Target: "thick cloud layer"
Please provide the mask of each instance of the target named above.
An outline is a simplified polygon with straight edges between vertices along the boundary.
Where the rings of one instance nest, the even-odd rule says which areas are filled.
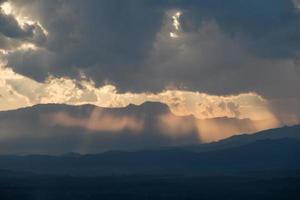
[[[109,82],[122,91],[133,91],[137,92],[154,91],[160,91],[166,88],[177,88],[205,92],[210,94],[223,95],[238,94],[248,92],[255,92],[272,101],[277,110],[289,102],[295,102],[292,107],[296,111],[300,109],[299,95],[297,91],[300,86],[299,54],[300,42],[300,17],[296,1],[290,0],[188,0],[184,1],[138,0],[121,1],[117,0],[89,0],[85,1],[75,0],[71,1],[65,0],[14,0],[10,2],[14,12],[10,15],[1,14],[0,21],[2,38],[9,38],[8,44],[12,44],[11,40],[17,37],[20,41],[33,43],[38,49],[19,48],[5,55],[9,65],[17,72],[40,81],[47,79],[49,75],[76,77],[83,73],[90,77],[99,85]],[[24,17],[33,21],[35,25],[21,26],[18,20]],[[45,38],[37,40],[31,38]],[[175,18],[176,13],[181,13]],[[46,30],[48,34],[42,34]]]
[[[92,76],[98,83],[102,83],[106,80],[117,82],[121,85],[125,83],[128,78],[138,70],[143,70],[143,62],[148,52],[151,48],[156,34],[159,30],[161,25],[161,20],[164,14],[164,10],[157,5],[157,3],[149,1],[139,1],[135,0],[125,1],[57,1],[16,1],[17,7],[21,9],[20,12],[30,13],[34,13],[32,18],[37,19],[44,25],[49,33],[47,44],[45,46],[46,51],[28,52],[17,52],[9,57],[11,66],[31,77],[41,80],[47,77],[49,72],[55,75],[77,76],[79,71],[83,71]],[[34,71],[41,71],[44,73],[36,72]]]

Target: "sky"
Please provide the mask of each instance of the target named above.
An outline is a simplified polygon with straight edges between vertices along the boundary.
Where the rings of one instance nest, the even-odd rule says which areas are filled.
[[[25,0],[0,0],[1,7],[0,16],[0,110],[5,111],[38,104],[55,103],[76,105],[91,104],[103,107],[122,107],[132,104],[141,104],[146,101],[157,101],[167,104],[176,115],[193,115],[200,119],[223,117],[258,120],[276,120],[275,126],[296,124],[300,123],[300,2],[296,0],[140,0]]]

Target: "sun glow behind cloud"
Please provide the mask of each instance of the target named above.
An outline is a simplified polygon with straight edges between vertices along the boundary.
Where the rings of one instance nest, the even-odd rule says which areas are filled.
[[[0,5],[0,7],[5,14],[8,15],[12,14],[13,9],[11,4],[9,3],[11,2],[4,2],[4,3]]]
[[[171,32],[170,33],[170,37],[173,38],[177,38],[179,37],[180,25],[181,27],[180,22],[181,21],[179,21],[182,14],[180,11],[173,11],[169,12],[173,14],[168,14],[171,15],[173,29],[175,29]]]
[[[2,10],[5,15],[11,15],[18,21],[19,25],[23,28],[27,25],[32,25],[36,24],[41,28],[45,35],[48,35],[48,32],[42,25],[38,20],[32,19],[28,16],[23,13],[20,12],[16,9],[15,9],[13,4],[9,1],[8,1],[6,2],[5,2],[0,5],[0,9]]]
[[[300,122],[298,115],[294,117],[285,116],[285,123],[280,123],[270,105],[270,101],[259,94],[252,91],[224,96],[208,94],[200,91],[192,91],[175,87],[171,89],[167,87],[159,93],[152,93],[146,92],[136,93],[130,92],[120,93],[117,87],[111,84],[99,86],[92,80],[87,77],[82,73],[81,79],[76,79],[65,77],[50,76],[43,82],[39,82],[30,78],[14,72],[3,59],[0,69],[0,110],[8,110],[40,104],[56,103],[74,105],[91,104],[103,107],[124,107],[130,104],[141,104],[147,101],[161,102],[167,104],[176,116],[187,116],[192,115],[200,119],[223,118],[243,119],[247,118],[258,121],[252,131],[275,127],[286,124],[295,124]],[[215,60],[215,54],[222,55],[227,52],[234,52],[225,56],[226,58],[231,56],[236,57],[236,52],[243,52],[244,48],[240,49],[235,40],[222,33],[219,26],[214,22],[203,22],[198,32],[183,32],[184,20],[181,28],[181,18],[184,12],[176,9],[166,11],[163,23],[160,32],[156,33],[156,39],[154,43],[154,50],[150,54],[150,61],[155,61],[148,64],[155,73],[165,75],[173,71],[179,73],[192,71],[197,73],[189,73],[188,78],[199,73],[192,67],[195,62],[195,68],[203,68],[203,72],[209,69],[210,62]],[[189,132],[193,129],[197,129],[201,134],[201,141],[214,141],[249,129],[220,123],[214,120],[200,124],[183,121],[171,115],[160,116],[160,128],[167,134],[175,136]],[[109,132],[116,128],[121,131],[130,124],[135,124],[132,120],[116,118],[104,118],[98,117],[96,122],[93,117],[86,119],[81,119],[59,113],[54,116],[54,125],[75,126],[92,130],[105,130],[108,121],[123,124],[119,127],[108,127]],[[16,9],[12,3],[6,2],[0,6],[5,15],[13,15],[23,30],[27,25],[34,26],[47,37],[49,33],[35,17],[28,16]],[[0,49],[0,53],[7,55],[17,52],[33,52],[44,48],[34,41],[27,38],[9,49]],[[254,60],[253,65],[262,62],[247,55],[246,62]],[[158,59],[162,55],[167,55],[168,59]],[[177,72],[174,68],[175,63],[178,64]],[[299,0],[294,2],[299,8]],[[222,47],[226,47],[226,51],[222,51]],[[180,70],[183,65],[185,70]],[[219,80],[217,75],[214,80]]]
[[[159,93],[119,93],[116,87],[108,84],[101,87],[96,87],[95,83],[82,75],[82,79],[78,80],[62,77],[58,78],[54,77],[50,77],[44,82],[38,82],[14,72],[9,68],[5,67],[0,67],[0,110],[7,110],[30,106],[38,104],[46,104],[50,103],[75,105],[90,104],[102,107],[124,107],[130,104],[141,104],[147,101],[161,102],[167,104],[174,115],[163,115],[158,118],[157,125],[159,130],[171,137],[182,137],[194,130],[198,133],[199,141],[206,142],[216,141],[233,135],[248,132],[250,133],[265,129],[277,127],[281,125],[272,111],[267,100],[255,93],[246,93],[237,95],[225,96],[219,96],[196,92],[180,90],[178,89],[166,90]],[[112,116],[102,115],[101,112],[93,112],[91,116],[83,119],[70,116],[63,113],[55,113],[46,120],[54,125],[69,127],[78,127],[93,131],[104,131],[119,132],[125,130],[131,130],[134,134],[143,130],[143,120],[128,116]],[[254,121],[250,126],[243,122],[244,126],[226,122],[229,118],[236,119],[242,119],[247,118]],[[197,120],[190,119],[190,115],[195,116]],[[109,126],[106,124],[120,124],[117,126]],[[187,116],[186,119],[175,116]]]
[[[274,117],[269,108],[267,100],[254,93],[246,93],[237,95],[225,96],[219,96],[196,92],[180,90],[178,89],[166,90],[159,93],[133,93],[129,92],[123,93],[119,93],[116,87],[108,84],[101,87],[96,87],[94,82],[88,79],[83,76],[81,80],[77,80],[64,77],[57,78],[55,77],[50,77],[44,82],[38,82],[14,72],[10,68],[4,67],[0,67],[0,88],[1,86],[0,110],[6,110],[29,106],[37,104],[59,103],[75,105],[88,104],[93,104],[102,107],[124,107],[130,104],[141,104],[147,101],[161,102],[167,104],[174,114],[182,116],[187,115],[193,115],[201,119],[220,117],[249,118],[255,120],[262,120]]]
[[[114,85],[105,85],[101,87],[96,87],[94,82],[83,76],[80,81],[64,77],[49,77],[47,81],[43,82],[37,82],[27,77],[18,74],[9,68],[2,67],[0,70],[0,110],[15,109],[34,105],[51,103],[75,105],[88,104],[92,104],[103,107],[124,107],[131,103],[136,104],[141,104],[147,101],[153,101],[165,103],[169,106],[174,115],[166,113],[158,117],[156,126],[161,132],[172,138],[177,138],[184,137],[192,132],[196,132],[200,142],[210,142],[222,139],[233,135],[247,132],[250,133],[265,129],[276,127],[280,125],[276,118],[270,110],[268,103],[265,99],[254,93],[250,93],[228,96],[217,96],[196,92],[177,90],[166,90],[159,93],[119,93]],[[56,126],[81,128],[93,132],[103,132],[120,133],[127,130],[134,134],[138,134],[144,130],[144,120],[135,116],[129,116],[125,115],[117,116],[101,112],[101,108],[94,110],[89,117],[82,118],[64,113],[55,113],[45,116],[41,116],[41,120],[45,122],[51,127]],[[250,126],[245,123],[237,126],[233,123],[228,123],[226,118],[222,119],[217,117],[232,117],[232,119],[250,118],[257,121]],[[176,115],[187,116],[186,118],[177,117]],[[197,118],[192,118],[186,115],[193,115]]]
[[[39,33],[40,29],[44,35],[48,35],[48,33],[44,27],[37,20],[33,20],[29,17],[22,14],[17,11],[17,10],[10,1],[4,1],[0,6],[0,12],[4,25],[8,25],[6,26],[7,32],[1,36],[6,39],[0,40],[5,44],[1,44],[0,51],[1,66],[6,65],[2,63],[7,61],[4,57],[15,52],[20,51],[32,51],[42,49],[35,44],[36,36],[40,37]],[[16,28],[18,30],[12,30]],[[22,37],[23,41],[20,40]]]

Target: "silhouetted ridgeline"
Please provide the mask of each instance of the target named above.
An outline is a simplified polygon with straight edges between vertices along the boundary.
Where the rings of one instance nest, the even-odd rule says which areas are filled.
[[[277,137],[272,139],[275,130],[270,130],[270,135],[269,139],[265,139],[268,132],[260,133],[249,137],[260,138],[264,138],[250,141],[248,136],[240,136],[239,145],[234,147],[221,145],[222,149],[215,143],[213,143],[211,149],[207,148],[206,151],[198,152],[186,147],[178,148],[164,148],[153,150],[131,152],[113,151],[100,154],[89,155],[69,154],[58,156],[37,155],[21,156],[0,156],[0,169],[21,173],[46,174],[86,176],[121,175],[152,175],[154,174],[165,175],[235,175],[253,173],[261,171],[272,172],[287,172],[300,170],[300,161],[299,157],[300,149],[300,140],[293,138],[281,138]],[[282,129],[282,135],[286,131],[299,130],[299,126],[287,128]],[[226,143],[230,144],[229,140],[225,141],[221,141],[220,144]],[[232,142],[238,140],[235,138],[231,138]],[[242,138],[246,138],[244,143]],[[281,130],[279,128],[276,132]]]
[[[139,106],[131,105],[124,108],[102,108],[90,105],[77,106],[59,105],[53,104],[41,105],[10,111],[0,112],[0,154],[39,154],[56,155],[71,152],[76,152],[84,154],[93,153],[99,153],[111,150],[124,150],[135,151],[145,149],[154,149],[165,146],[179,146],[191,144],[195,144],[222,139],[232,135],[252,132],[256,132],[256,126],[259,122],[248,119],[224,118],[220,118],[201,120],[197,119],[192,116],[179,117],[172,114],[167,105],[151,102],[147,102]]]

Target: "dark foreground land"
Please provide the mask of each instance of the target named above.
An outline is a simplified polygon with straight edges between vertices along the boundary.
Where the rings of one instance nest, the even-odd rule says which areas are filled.
[[[200,145],[137,151],[135,152],[115,151],[98,154],[83,155],[74,153],[56,156],[46,155],[29,155],[25,156],[15,155],[6,155],[0,156],[0,200],[98,200],[132,200],[176,200],[180,199],[219,200],[295,200],[300,199],[300,126],[296,126],[265,131],[257,134],[236,136],[216,143]]]
[[[214,177],[204,177],[162,176],[145,176],[101,177],[86,177],[30,176],[16,177],[0,177],[0,200],[63,200],[110,199],[116,200],[125,199],[136,199],[140,200],[153,199],[157,200],[164,199],[237,199],[250,200],[283,199],[300,199],[300,178],[282,177],[245,176],[235,177],[226,176]]]

